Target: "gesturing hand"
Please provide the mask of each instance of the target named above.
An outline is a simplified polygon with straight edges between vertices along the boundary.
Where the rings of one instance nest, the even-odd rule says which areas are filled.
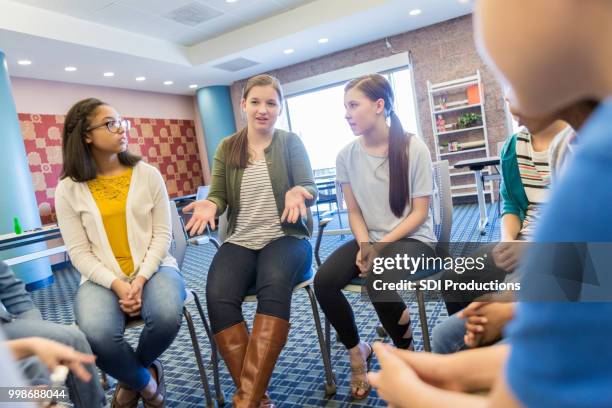
[[[215,219],[217,208],[216,204],[209,200],[198,200],[188,205],[183,209],[183,213],[187,213],[193,211],[193,214],[189,221],[185,227],[191,236],[196,235],[201,235],[208,224],[213,230],[216,228]]]
[[[281,217],[281,223],[286,220],[290,223],[296,223],[301,216],[303,217],[307,215],[307,209],[304,201],[313,199],[313,195],[307,191],[304,187],[296,186],[289,190],[285,195],[285,207]]]

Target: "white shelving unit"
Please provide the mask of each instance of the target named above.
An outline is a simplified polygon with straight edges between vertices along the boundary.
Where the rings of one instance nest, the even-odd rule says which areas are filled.
[[[427,80],[427,85],[435,147],[437,160],[449,160],[452,169],[453,163],[469,158],[486,157],[490,156],[484,101],[484,95],[481,75],[478,69],[474,75],[466,77],[439,83],[433,83]],[[462,171],[451,174],[452,197],[477,197],[476,185],[472,182],[464,185],[466,179],[460,180],[461,176],[473,175],[472,171]],[[459,117],[465,113],[474,113],[480,115],[481,119],[478,123],[466,128],[457,128]],[[455,124],[450,129],[442,131],[439,130],[437,121],[439,116],[444,120],[446,128],[450,124]],[[485,194],[489,194],[492,202],[493,186],[490,181],[485,187]],[[459,146],[459,150],[449,152],[448,147],[451,142],[456,142]],[[461,149],[461,143],[483,143],[478,145]],[[468,97],[468,88],[473,92],[475,86],[478,98]],[[486,168],[483,173],[488,174]]]

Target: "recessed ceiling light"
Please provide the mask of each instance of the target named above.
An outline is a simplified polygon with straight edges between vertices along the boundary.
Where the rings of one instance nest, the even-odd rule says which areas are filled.
[[[227,3],[234,3],[238,0],[226,0]]]
[[[198,87],[198,85],[196,84],[192,84],[188,86],[190,87],[188,88],[194,89]]]
[[[172,85],[173,83],[173,81],[164,81],[163,84],[166,85]]]
[[[286,54],[290,54],[294,52],[294,49],[288,48],[290,49],[285,49],[283,52]]]
[[[20,65],[25,65],[23,66],[30,65],[31,65],[32,62],[29,60],[19,60],[18,63]]]
[[[69,72],[73,72],[77,70],[77,68],[73,66],[67,66],[66,68],[65,66],[65,71]]]
[[[421,10],[419,9],[414,9],[409,12],[409,13],[411,16],[415,16],[421,14]]]
[[[470,0],[457,0],[460,2],[458,3],[466,4],[470,2]]]
[[[321,44],[327,43],[330,40],[327,38],[321,38],[317,41]]]
[[[113,77],[114,75],[114,73],[112,72],[106,72],[102,75],[105,77]]]
[[[140,77],[136,77],[135,80],[138,81],[145,81],[146,79],[146,77],[142,76],[138,76]]]

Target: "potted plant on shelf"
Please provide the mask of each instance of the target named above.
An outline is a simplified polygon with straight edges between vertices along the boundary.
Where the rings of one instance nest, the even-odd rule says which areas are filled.
[[[482,118],[481,114],[471,113],[465,113],[460,115],[457,122],[457,128],[462,129],[473,127],[480,125]]]

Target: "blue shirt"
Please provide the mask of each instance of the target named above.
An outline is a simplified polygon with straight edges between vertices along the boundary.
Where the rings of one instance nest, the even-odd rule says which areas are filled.
[[[506,370],[506,377],[512,391],[521,403],[528,407],[547,407],[562,408],[571,407],[612,408],[612,303],[594,302],[550,302],[523,302],[518,305],[515,319],[508,327],[508,338],[512,348]],[[599,107],[580,132],[580,142],[563,176],[553,189],[550,202],[545,210],[533,240],[541,243],[564,242],[612,242],[612,98]],[[551,251],[530,251],[525,266],[526,274],[524,283],[528,283],[533,270],[554,276],[557,272],[553,267],[555,263],[550,261]],[[612,297],[612,283],[604,279],[601,283]],[[578,288],[573,294],[581,298],[582,290]]]

